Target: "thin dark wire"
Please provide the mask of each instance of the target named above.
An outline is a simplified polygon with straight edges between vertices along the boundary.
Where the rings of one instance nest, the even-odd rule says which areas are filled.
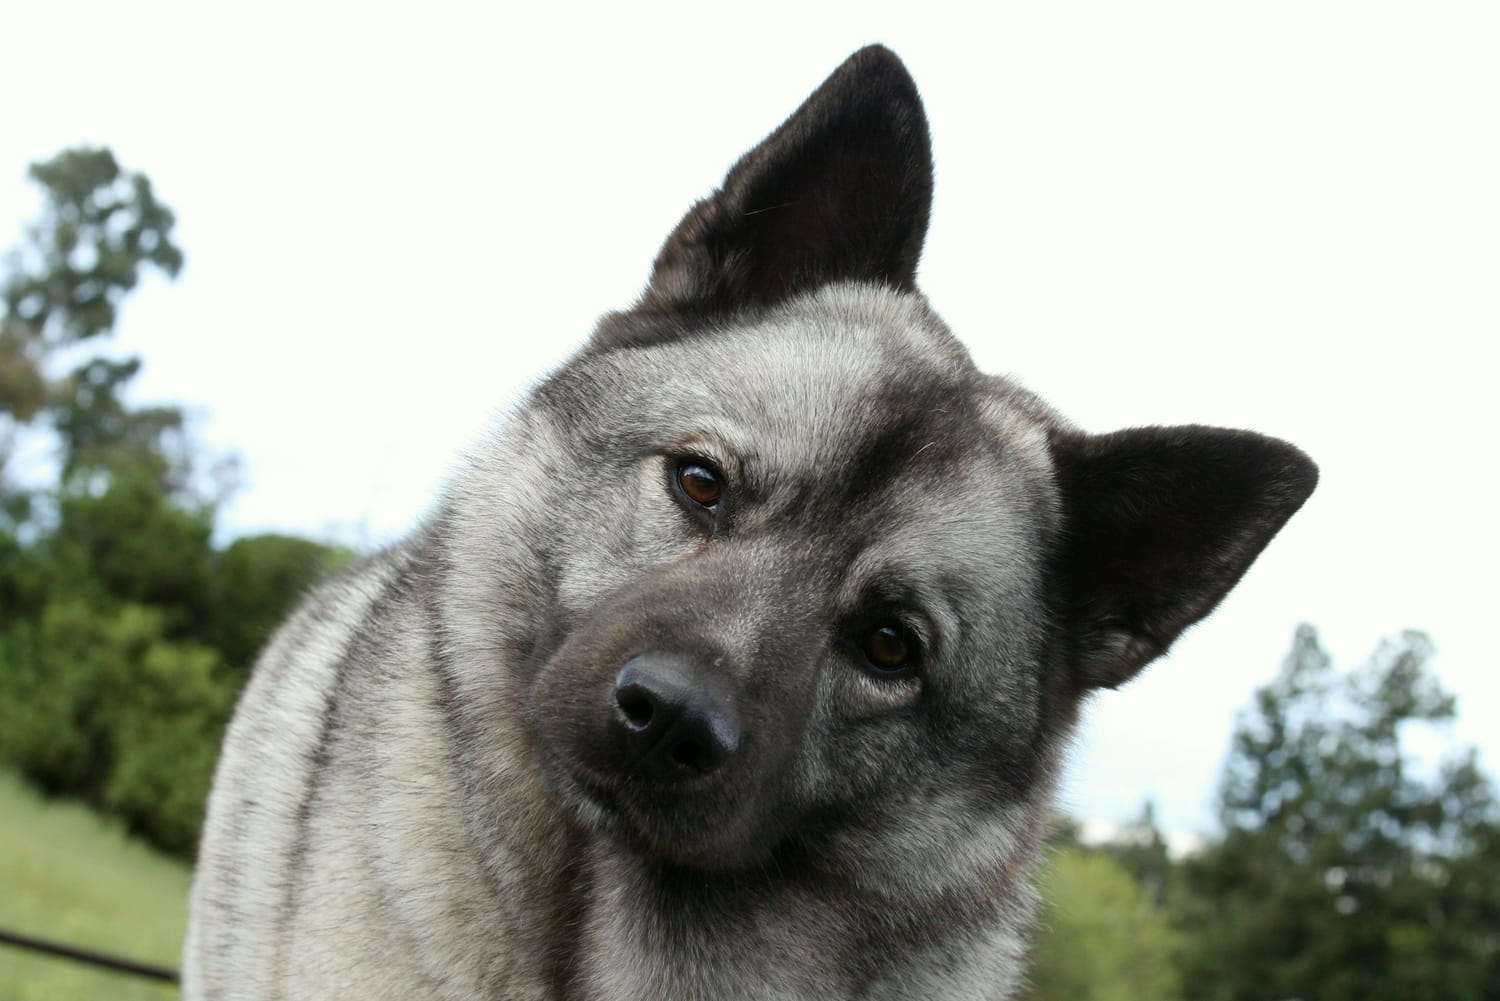
[[[0,943],[64,958],[146,978],[178,984],[180,980],[178,970],[146,964],[30,937],[0,929]]]

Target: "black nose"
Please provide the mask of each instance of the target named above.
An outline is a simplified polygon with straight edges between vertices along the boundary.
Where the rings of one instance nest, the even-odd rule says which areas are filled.
[[[644,654],[629,661],[617,675],[613,695],[615,724],[623,734],[627,754],[636,764],[658,778],[677,780],[704,775],[722,766],[739,746],[739,732],[731,703],[697,676],[690,662],[669,654]]]

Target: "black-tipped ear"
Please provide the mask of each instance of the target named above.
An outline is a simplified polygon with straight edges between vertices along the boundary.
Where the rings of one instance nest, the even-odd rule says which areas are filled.
[[[1317,467],[1299,450],[1285,442],[1248,432],[1189,426],[1134,429],[1097,437],[1065,432],[1054,437],[1053,449],[1065,511],[1065,533],[1061,553],[1064,609],[1075,652],[1075,675],[1082,688],[1119,686],[1167,648],[1185,628],[1207,615],[1236,583],[1265,546],[1312,492],[1317,480]]]
[[[733,165],[719,192],[692,208],[659,251],[642,309],[710,314],[776,303],[792,295],[837,280],[866,280],[908,290],[914,287],[915,273],[928,223],[932,190],[932,161],[927,124],[914,82],[898,58],[882,46],[869,46],[849,57],[777,131]]]

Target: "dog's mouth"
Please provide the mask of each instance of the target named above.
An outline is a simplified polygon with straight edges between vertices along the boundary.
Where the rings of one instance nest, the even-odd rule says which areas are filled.
[[[612,832],[629,820],[621,802],[619,781],[597,771],[578,761],[549,749],[544,749],[542,755],[543,771],[549,786],[565,808],[572,812],[586,827]]]
[[[587,827],[613,833],[627,823],[627,817],[620,804],[613,783],[580,767],[555,764],[547,769],[550,786],[566,808],[573,812]]]
[[[754,824],[743,821],[745,812],[718,782],[697,782],[668,792],[650,787],[630,785],[627,779],[602,775],[577,762],[564,763],[553,761],[547,769],[549,784],[565,808],[586,828],[603,834],[644,858],[699,870],[718,871],[738,869],[756,863],[767,854]]]

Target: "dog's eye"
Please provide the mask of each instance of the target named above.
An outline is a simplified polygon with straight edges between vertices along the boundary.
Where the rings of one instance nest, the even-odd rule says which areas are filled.
[[[706,508],[712,508],[717,505],[722,495],[723,489],[721,478],[714,470],[699,462],[691,460],[685,460],[677,466],[677,482],[683,494],[694,503]]]
[[[869,665],[880,673],[890,675],[903,674],[914,666],[917,652],[917,643],[908,630],[897,624],[883,623],[870,630],[863,639],[861,649]]]

